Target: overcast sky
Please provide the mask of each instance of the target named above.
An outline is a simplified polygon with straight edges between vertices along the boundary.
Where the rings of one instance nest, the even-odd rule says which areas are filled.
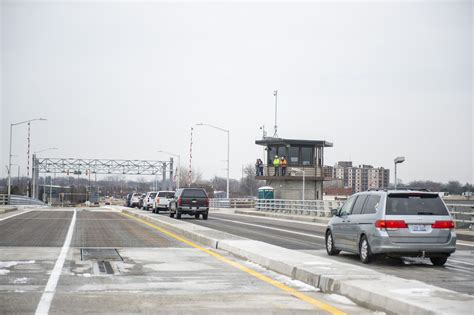
[[[181,154],[182,165],[188,165],[190,128],[195,123],[203,122],[231,129],[231,177],[240,178],[242,165],[254,162],[263,150],[253,143],[262,136],[259,127],[264,124],[270,134],[273,125],[274,105],[273,90],[279,89],[279,137],[328,140],[335,146],[326,150],[325,163],[331,165],[340,160],[351,160],[356,164],[390,167],[393,181],[393,158],[399,155],[406,156],[406,162],[399,167],[399,177],[405,182],[418,179],[422,180],[474,182],[473,121],[473,1],[400,1],[271,3],[173,3],[159,2],[137,3],[130,1],[81,2],[1,1],[1,118],[0,175],[7,176],[9,123],[43,116],[49,121],[32,123],[32,151],[54,146],[61,149],[43,154],[50,157],[137,159],[168,159],[167,155],[156,153],[159,149]],[[193,165],[208,178],[216,175],[225,177],[226,135],[211,128],[197,127],[194,132]],[[27,145],[26,125],[13,127],[13,161],[25,174]]]

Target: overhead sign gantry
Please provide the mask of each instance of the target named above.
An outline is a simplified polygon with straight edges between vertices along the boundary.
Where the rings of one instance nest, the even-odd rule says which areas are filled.
[[[36,186],[39,173],[62,173],[68,175],[90,175],[95,174],[110,175],[114,174],[127,175],[162,175],[164,182],[166,179],[166,173],[169,172],[169,178],[173,178],[173,158],[167,161],[149,160],[127,160],[105,159],[90,159],[68,158],[37,158],[33,154],[33,196],[36,197]]]

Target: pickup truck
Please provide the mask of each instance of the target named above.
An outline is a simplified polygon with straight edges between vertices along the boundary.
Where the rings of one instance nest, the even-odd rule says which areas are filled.
[[[170,217],[174,219],[175,213],[177,219],[181,219],[182,214],[194,215],[197,220],[201,214],[204,220],[208,220],[209,204],[209,199],[207,194],[205,190],[201,188],[185,188],[177,190],[177,191],[173,199],[170,203]]]
[[[154,209],[154,201],[157,194],[157,192],[148,192],[144,198],[142,204],[142,209],[147,211],[151,208]]]
[[[168,210],[169,208],[170,202],[173,200],[175,193],[174,191],[158,191],[154,199],[152,209],[153,209],[153,213],[159,213],[160,210]]]
[[[129,204],[129,206],[133,208],[139,206],[140,199],[140,195],[142,194],[137,193],[133,193],[131,196]]]

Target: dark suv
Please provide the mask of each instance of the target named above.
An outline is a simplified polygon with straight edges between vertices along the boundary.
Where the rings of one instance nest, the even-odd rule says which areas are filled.
[[[208,217],[209,205],[209,199],[207,194],[205,190],[201,188],[184,188],[176,191],[174,198],[170,201],[170,217],[174,219],[175,213],[177,219],[181,219],[182,214],[194,215],[197,220],[201,214],[203,218],[206,221]]]

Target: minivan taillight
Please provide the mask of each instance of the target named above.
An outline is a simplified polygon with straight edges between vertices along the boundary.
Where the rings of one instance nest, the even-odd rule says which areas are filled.
[[[454,227],[454,222],[450,220],[445,220],[447,221],[436,221],[434,222],[436,223],[432,224],[432,228],[447,229],[453,229]]]
[[[178,201],[178,206],[181,206],[182,204],[182,199],[183,198],[179,197],[177,203]]]
[[[375,223],[375,227],[383,229],[396,230],[394,229],[405,228],[409,228],[404,220],[377,220]]]

